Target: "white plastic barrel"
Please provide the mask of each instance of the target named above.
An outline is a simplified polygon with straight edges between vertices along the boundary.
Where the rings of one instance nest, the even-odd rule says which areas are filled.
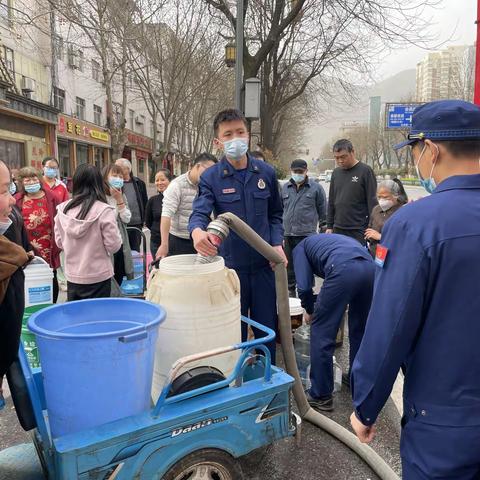
[[[241,341],[240,283],[236,272],[225,267],[223,258],[217,256],[212,263],[196,263],[197,255],[180,255],[165,258],[161,261],[158,270],[152,272],[147,292],[146,299],[163,307],[167,314],[166,319],[160,326],[156,350],[152,391],[153,397],[155,401],[162,390],[167,375],[175,361],[184,356],[238,343]],[[200,366],[213,366],[227,376],[232,372],[239,355],[238,351],[209,358],[188,365],[184,371]]]
[[[53,271],[47,262],[40,257],[36,256],[27,266],[24,271],[25,277],[25,307],[42,304],[49,304],[53,303]]]

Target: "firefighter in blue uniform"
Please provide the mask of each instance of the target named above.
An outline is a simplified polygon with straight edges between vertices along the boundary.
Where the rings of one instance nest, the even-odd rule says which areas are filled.
[[[372,304],[363,340],[353,366],[351,384],[355,411],[351,417],[352,426],[362,442],[369,442],[375,435],[375,422],[390,393],[400,367],[404,373],[404,415],[402,419],[401,453],[404,480],[430,479],[471,480],[480,478],[480,252],[480,108],[468,102],[446,100],[425,104],[415,110],[408,140],[395,148],[410,145],[420,182],[432,195],[401,208],[386,224],[376,256],[377,270]]]
[[[293,251],[294,266],[299,296],[306,313],[307,322],[311,322],[310,354],[311,362],[310,378],[312,383],[306,398],[315,410],[326,411],[333,411],[333,365],[332,358],[334,353],[336,336],[347,305],[349,305],[349,318],[350,366],[355,357],[362,339],[372,296],[375,269],[371,254],[355,239],[337,234],[320,234],[307,237]],[[314,306],[314,297],[312,288],[314,284],[314,274],[325,279]]]
[[[209,240],[205,230],[211,220],[212,211],[216,216],[227,211],[233,213],[243,220],[278,251],[286,261],[282,246],[283,240],[282,216],[283,212],[276,176],[272,166],[247,154],[248,146],[248,130],[245,118],[240,111],[231,109],[220,112],[214,120],[215,145],[223,150],[225,154],[220,162],[203,173],[199,185],[199,193],[193,204],[193,212],[190,218],[189,227],[195,248],[200,254],[208,256],[217,254],[217,249]],[[220,248],[220,253],[224,258],[227,266],[236,270],[241,284],[241,308],[242,314],[276,331],[277,323],[276,296],[274,274],[267,260],[231,231],[229,235]],[[272,355],[272,361],[275,362],[275,341],[267,345]],[[246,341],[247,331],[242,323],[242,338]],[[265,335],[254,328],[255,337]]]

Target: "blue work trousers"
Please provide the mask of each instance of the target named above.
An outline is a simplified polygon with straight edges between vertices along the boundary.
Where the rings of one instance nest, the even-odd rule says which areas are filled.
[[[269,265],[250,273],[241,273],[237,272],[240,280],[241,288],[241,314],[273,330],[278,334],[278,323],[276,301],[276,294],[274,273]],[[274,341],[265,344],[271,353],[272,364],[275,364],[275,356],[276,342]],[[246,324],[242,323],[242,341],[246,341],[248,333]],[[253,332],[256,338],[260,338],[266,335],[254,327]]]
[[[315,398],[332,396],[334,386],[333,379],[333,363],[332,358],[334,353],[336,337],[346,306],[349,305],[348,319],[349,324],[350,360],[350,369],[360,345],[363,336],[372,298],[375,268],[375,263],[359,258],[336,265],[327,270],[324,282],[316,301],[311,326],[311,341],[310,350],[311,366],[310,375],[311,383],[310,394]]]
[[[428,424],[412,419],[404,419],[401,438],[402,476],[403,480],[430,480],[434,479],[449,480],[480,480],[480,426],[468,426],[458,427]]]

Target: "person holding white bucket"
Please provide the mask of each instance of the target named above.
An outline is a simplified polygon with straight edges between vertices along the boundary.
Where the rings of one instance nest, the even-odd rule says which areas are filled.
[[[36,256],[40,257],[53,269],[53,303],[56,303],[59,291],[59,287],[57,277],[57,270],[60,266],[60,251],[54,239],[54,218],[56,213],[56,209],[59,203],[56,196],[44,185],[40,172],[32,167],[23,167],[18,173],[18,179],[19,191],[15,196],[17,206],[21,212],[29,240],[34,250]]]
[[[59,247],[63,249],[65,254],[65,276],[67,280],[67,301],[106,297],[111,295],[111,284],[114,273],[112,255],[122,247],[122,239],[118,228],[115,209],[108,202],[105,194],[102,175],[98,167],[90,164],[81,164],[76,170],[73,177],[73,195],[72,199],[59,205],[55,227],[55,238]]]
[[[12,228],[14,224],[10,217],[15,201],[10,191],[11,181],[10,173],[6,165],[0,160],[0,411],[5,405],[2,389],[2,381],[4,376],[17,355],[19,344],[24,306],[24,277],[23,268],[31,258],[22,246],[15,243],[16,233]]]

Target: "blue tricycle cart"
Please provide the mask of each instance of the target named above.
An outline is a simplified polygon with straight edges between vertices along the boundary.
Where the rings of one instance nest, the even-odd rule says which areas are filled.
[[[265,332],[265,337],[236,345],[185,357],[176,362],[172,368],[163,390],[150,411],[105,424],[98,427],[53,439],[49,433],[48,414],[40,368],[31,371],[22,347],[17,364],[13,365],[9,379],[17,413],[24,429],[32,431],[33,444],[38,455],[33,455],[33,445],[19,445],[0,452],[0,479],[17,480],[113,480],[154,479],[177,480],[235,480],[243,478],[238,458],[256,449],[296,433],[298,418],[291,411],[290,393],[294,378],[271,364],[269,352],[264,344],[275,338],[273,331],[247,318],[241,319],[249,325]],[[191,362],[232,351],[239,350],[239,359],[233,372],[228,378],[199,376],[204,380],[185,382],[178,386],[177,373]]]

